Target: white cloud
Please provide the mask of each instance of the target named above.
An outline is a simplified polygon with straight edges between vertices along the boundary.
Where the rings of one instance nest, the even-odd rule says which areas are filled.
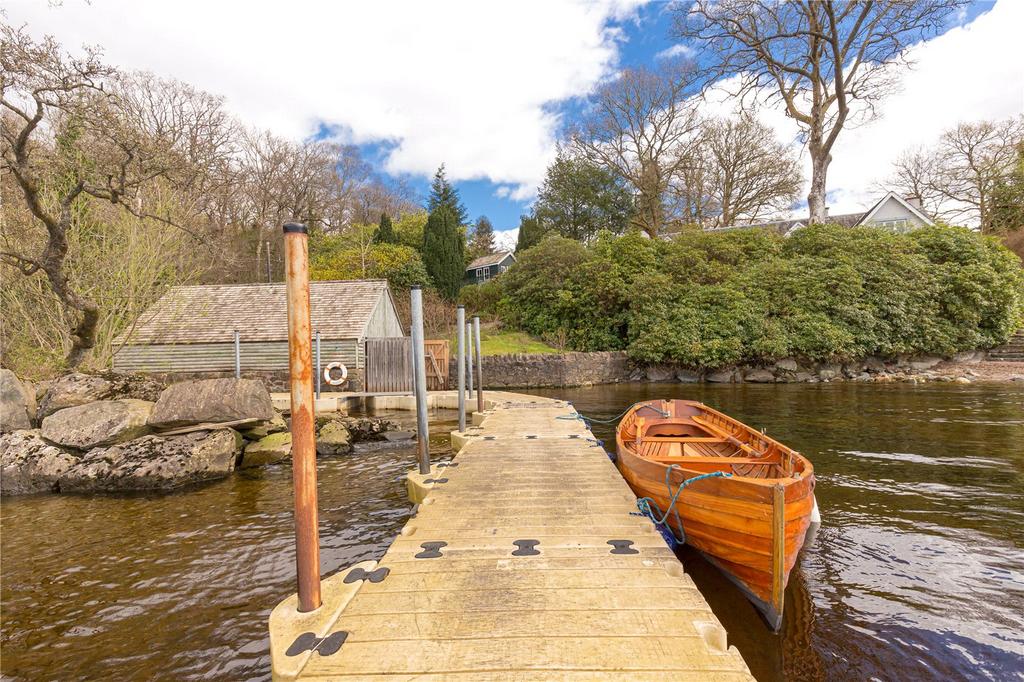
[[[893,162],[906,148],[934,142],[943,131],[963,121],[1006,118],[1024,112],[1024,61],[1013,57],[1019,38],[1019,27],[1024,24],[1024,1],[1000,0],[991,11],[981,15],[968,25],[955,28],[940,36],[910,48],[915,67],[903,73],[899,89],[888,96],[878,108],[880,117],[868,124],[843,130],[834,149],[828,176],[829,208],[835,214],[867,209],[879,196],[878,185],[891,175]],[[795,122],[787,117],[780,105],[757,107],[757,116],[776,130],[782,140],[794,140],[799,132]],[[725,96],[731,81],[725,80],[721,87],[710,93],[704,112],[725,116],[735,110],[735,102]],[[806,178],[810,181],[810,164],[805,153]]]
[[[392,140],[397,144],[387,160],[388,171],[429,175],[443,160],[452,180],[483,178],[514,185],[513,196],[532,193],[553,154],[558,119],[547,104],[586,93],[615,67],[621,32],[608,22],[629,18],[639,0],[562,1],[538,3],[420,2],[389,3],[273,2],[230,3],[205,0],[181,0],[159,3],[130,0],[69,0],[57,6],[35,0],[5,2],[10,23],[27,23],[32,34],[51,33],[69,49],[98,43],[112,64],[178,78],[227,98],[227,106],[245,122],[291,137],[309,136],[320,122],[341,128],[354,141]]]
[[[696,55],[696,50],[689,46],[681,43],[677,43],[659,52],[655,55],[655,59],[660,60],[682,56],[689,57]]]
[[[494,242],[497,250],[515,250],[518,239],[519,227],[511,229],[495,232],[495,238]]]

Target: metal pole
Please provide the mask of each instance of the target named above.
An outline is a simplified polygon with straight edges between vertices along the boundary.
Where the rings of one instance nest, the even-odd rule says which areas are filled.
[[[240,380],[241,376],[240,346],[240,334],[238,330],[234,330],[234,339],[235,361],[235,378]]]
[[[321,603],[319,563],[316,454],[315,448],[313,384],[311,374],[311,327],[308,262],[308,232],[305,225],[297,223],[285,223],[283,227],[285,252],[285,274],[288,316],[292,451],[296,538],[296,558],[299,612],[307,612],[319,608]]]
[[[465,327],[465,311],[463,305],[458,305],[457,310],[457,363],[458,369],[457,373],[458,379],[457,387],[458,395],[458,430],[463,433],[466,428],[466,416],[465,395],[466,373],[465,352],[466,348]]]
[[[467,382],[468,390],[468,394],[471,398],[474,386],[473,371],[473,354],[472,331],[471,325],[468,321],[465,326],[465,330],[467,342],[466,353],[466,360],[468,380]]]
[[[266,246],[266,253],[267,259],[266,263],[267,267],[267,278],[268,283],[272,282],[271,258],[270,241],[268,240],[265,242]]]
[[[316,370],[316,398],[319,399],[321,394],[321,380],[322,376],[321,363],[321,333],[317,329],[315,337]]]
[[[483,387],[482,362],[480,328],[480,318],[477,316],[473,316],[473,323],[475,343],[477,378],[476,386],[477,396],[477,408],[478,412],[483,412],[485,408],[484,404]]]
[[[429,474],[430,469],[429,450],[429,435],[427,417],[427,399],[424,342],[422,291],[420,285],[414,285],[411,290],[411,305],[413,362],[418,434],[418,451],[419,474]]]

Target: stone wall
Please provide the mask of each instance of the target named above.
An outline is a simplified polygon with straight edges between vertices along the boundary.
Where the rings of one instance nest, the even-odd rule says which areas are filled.
[[[704,371],[666,365],[638,366],[628,360],[625,351],[612,352],[545,354],[520,354],[483,357],[484,386],[492,388],[528,388],[577,386],[626,382],[741,383],[810,383],[836,381],[892,381],[933,378],[931,370],[945,359],[932,356],[885,358],[868,357],[863,360],[843,363],[816,363],[787,358],[763,365],[731,367]],[[982,352],[960,353],[950,359],[958,363],[979,362],[986,355]],[[449,388],[455,388],[457,365],[453,357],[449,369]]]
[[[491,388],[530,388],[575,386],[624,382],[630,379],[631,369],[624,351],[587,353],[575,352],[556,354],[519,354],[483,357],[484,386]],[[454,357],[450,360],[449,383],[453,389],[457,380],[457,363]]]

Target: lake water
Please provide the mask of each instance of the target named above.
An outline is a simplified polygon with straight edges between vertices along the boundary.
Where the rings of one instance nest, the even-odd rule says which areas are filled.
[[[583,415],[609,419],[639,399],[697,398],[769,433],[813,459],[818,478],[817,495],[824,523],[803,554],[787,589],[784,627],[773,635],[734,587],[692,551],[681,550],[684,563],[759,680],[811,680],[1024,679],[1024,387],[1012,385],[670,385],[658,384],[535,391],[572,400]],[[290,466],[271,466],[177,493],[101,497],[37,496],[0,502],[0,574],[3,606],[0,669],[4,680],[269,679],[266,620],[272,606],[294,589]],[[409,515],[402,477],[414,463],[415,451],[388,449],[319,461],[322,559],[325,574],[381,555]],[[449,457],[446,434],[453,426],[452,413],[442,413],[430,447],[435,458]],[[612,441],[613,427],[596,425],[597,436]]]

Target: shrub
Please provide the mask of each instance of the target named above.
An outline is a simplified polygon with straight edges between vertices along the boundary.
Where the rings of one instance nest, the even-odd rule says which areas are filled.
[[[671,242],[651,241],[634,233],[618,237],[603,233],[590,247],[554,236],[521,253],[519,262],[503,276],[499,310],[505,323],[548,339],[560,340],[574,350],[627,349],[632,358],[646,362],[669,362],[705,368],[794,356],[813,361],[837,361],[866,356],[923,353],[943,354],[1000,344],[1020,325],[1024,285],[1019,259],[994,240],[962,228],[934,227],[902,235],[876,228],[811,226],[785,239],[770,231],[755,229],[724,232],[685,232]]]
[[[498,317],[498,308],[503,292],[502,284],[503,278],[496,278],[483,283],[463,286],[460,292],[458,301],[465,306],[467,316],[479,315],[482,319],[493,320]]]

